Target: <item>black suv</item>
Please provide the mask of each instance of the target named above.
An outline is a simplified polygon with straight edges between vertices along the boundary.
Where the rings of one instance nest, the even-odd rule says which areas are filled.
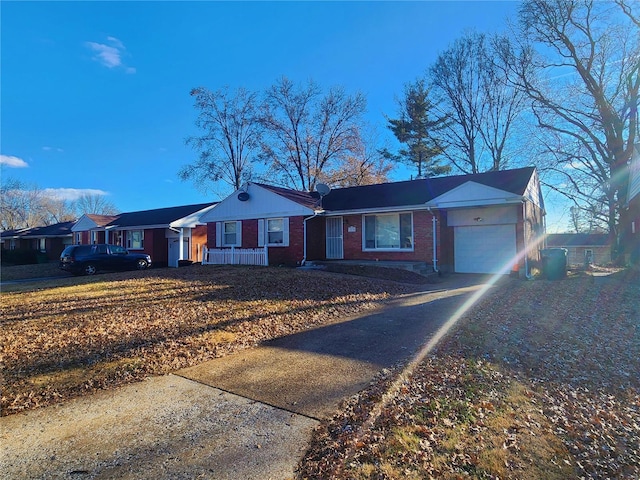
[[[103,244],[96,244],[92,245],[73,245],[65,248],[60,257],[59,268],[63,270],[68,271],[75,275],[85,274],[86,275],[92,275],[101,270],[110,270],[145,269],[151,267],[151,259],[149,255],[140,253],[130,253],[123,247],[115,245]]]

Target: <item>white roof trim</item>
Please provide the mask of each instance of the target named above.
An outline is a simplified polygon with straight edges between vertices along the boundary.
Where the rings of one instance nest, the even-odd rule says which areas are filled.
[[[437,208],[459,208],[520,203],[525,199],[523,196],[519,195],[472,181],[468,181],[463,184],[427,202],[427,205]]]
[[[76,232],[89,231],[97,228],[98,226],[92,219],[85,214],[83,214],[74,224],[71,228],[71,232]]]
[[[216,204],[207,207],[184,217],[174,221],[169,224],[169,228],[192,228],[200,224],[204,225],[205,223],[201,221],[201,217],[213,209],[218,205]]]
[[[314,210],[287,198],[273,191],[256,184],[250,183],[222,200],[216,207],[203,214],[200,218],[200,222],[207,223],[222,221],[235,221],[265,218],[281,218],[297,216],[309,216],[315,214]],[[249,201],[240,201],[237,197],[240,192],[245,192],[249,194]]]
[[[429,210],[433,208],[426,204],[418,204],[416,205],[408,205],[389,207],[343,210],[333,210],[320,212],[319,215],[327,216],[355,215],[360,214],[390,213],[420,210]]]

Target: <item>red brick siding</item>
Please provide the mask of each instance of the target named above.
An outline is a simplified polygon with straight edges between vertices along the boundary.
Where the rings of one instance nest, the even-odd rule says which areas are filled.
[[[325,259],[326,253],[326,228],[325,217],[316,217],[307,221],[307,260],[311,261],[316,260],[321,260]]]
[[[343,217],[344,258],[351,260],[370,260],[393,261],[421,261],[431,263],[432,259],[433,246],[432,231],[432,215],[426,211],[414,211],[413,214],[414,251],[363,251],[363,215],[349,215]],[[349,232],[348,229],[355,226],[356,232]]]
[[[202,249],[207,243],[207,226],[203,225],[199,225],[191,229],[191,252],[190,260],[197,262],[200,262],[202,259]]]
[[[268,252],[270,265],[284,265],[293,266],[299,264],[303,257],[303,240],[304,236],[303,227],[303,216],[289,217],[289,247],[269,247]],[[258,248],[258,219],[242,220],[242,243],[241,248]],[[207,241],[209,248],[220,248],[216,246],[216,222],[211,222],[207,224]]]

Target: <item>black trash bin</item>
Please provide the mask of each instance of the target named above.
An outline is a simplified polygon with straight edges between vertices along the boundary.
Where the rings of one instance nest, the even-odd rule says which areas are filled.
[[[543,274],[547,279],[552,280],[560,279],[565,277],[567,273],[567,250],[563,248],[547,248],[540,251],[542,263],[542,268]]]

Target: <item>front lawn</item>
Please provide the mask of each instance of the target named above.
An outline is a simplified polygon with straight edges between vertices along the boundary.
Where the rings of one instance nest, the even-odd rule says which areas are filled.
[[[407,291],[412,287],[393,282],[314,271],[310,272],[279,268],[192,265],[184,268],[102,274],[92,277],[73,277],[29,284],[7,285],[0,299],[0,362],[3,366],[2,416],[142,379],[149,375],[164,374],[273,338],[289,334],[376,307],[393,295]]]
[[[508,282],[485,297],[413,371],[388,372],[370,388],[349,400],[340,415],[320,426],[299,470],[299,478],[310,479],[533,479],[640,478],[640,272],[624,271],[600,278],[581,271],[559,281],[536,280]]]

